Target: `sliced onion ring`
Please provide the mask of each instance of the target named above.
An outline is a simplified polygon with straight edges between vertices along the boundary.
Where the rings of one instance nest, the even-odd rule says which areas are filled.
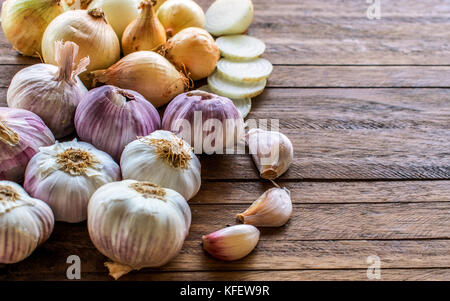
[[[217,67],[217,71],[224,77],[228,79],[233,81],[246,82],[256,82],[268,78],[272,72],[273,68],[272,64],[268,60],[261,58],[257,58],[252,60],[244,61],[235,61],[227,59],[222,59],[218,62]]]
[[[265,52],[266,47],[264,42],[256,38],[245,35],[231,35],[218,38],[216,41],[217,46],[218,46],[222,56],[229,59],[238,60],[247,60],[257,58]]]
[[[217,71],[208,77],[208,84],[212,91],[217,94],[233,99],[242,99],[250,97],[251,98],[256,96],[262,93],[266,85],[267,81],[264,79],[260,81],[254,82],[237,82],[231,81],[227,79],[222,76]]]

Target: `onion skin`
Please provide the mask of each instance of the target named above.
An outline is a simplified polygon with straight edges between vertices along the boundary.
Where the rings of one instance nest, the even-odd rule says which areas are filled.
[[[112,28],[108,23],[101,9],[87,10],[73,10],[67,11],[57,17],[50,23],[45,31],[42,42],[42,52],[45,63],[57,65],[55,58],[55,50],[54,43],[61,40],[74,42],[80,47],[76,61],[77,65],[85,57],[90,57],[90,64],[86,67],[87,72],[80,74],[80,78],[87,86],[88,82],[87,74],[89,71],[107,68],[119,60],[120,56],[120,44],[116,34]]]
[[[134,140],[139,136],[145,136],[160,128],[160,119],[158,111],[141,95],[135,91],[119,89],[113,86],[108,85],[90,90],[81,101],[76,111],[75,118],[75,125],[77,133],[81,139],[108,153],[118,162],[122,153],[127,144]],[[123,104],[118,104],[113,101],[118,98],[124,100]]]
[[[20,262],[29,256],[35,249],[49,238],[54,228],[54,217],[52,211],[49,206],[40,200],[31,198],[20,185],[7,181],[0,181],[0,239],[0,263],[10,264]],[[12,192],[12,194],[6,195],[2,192]]]
[[[243,128],[244,122],[240,113],[230,99],[206,92],[197,90],[181,94],[174,99],[167,107],[162,122],[162,129],[173,132],[182,138],[194,147],[195,153],[205,153],[209,154],[216,153],[223,153],[224,149],[235,147],[235,140],[239,142],[243,136]],[[223,142],[222,144],[224,148],[220,148],[216,143],[216,138],[211,141],[212,150],[208,145],[207,137],[214,134],[214,129],[210,130],[204,130],[205,124],[211,120],[219,120],[224,126]],[[229,131],[225,126],[227,120],[229,120],[234,128],[234,131]],[[189,123],[191,131],[180,126],[185,122]],[[196,120],[195,115],[198,115],[201,111],[201,120]]]
[[[15,50],[19,51],[22,55],[31,56],[38,56],[41,52],[41,45],[42,37],[47,26],[54,18],[61,14],[64,10],[60,3],[60,0],[8,0],[3,2],[1,14],[1,24],[6,37],[13,46]]]
[[[202,9],[198,4],[193,1],[189,0],[167,0],[159,7],[157,11],[157,15],[163,26],[165,27],[168,37],[172,37],[180,31],[186,28],[191,27],[195,27],[204,28],[205,24],[205,15]]]
[[[178,69],[186,72],[188,76],[194,80],[198,80],[206,77],[213,73],[220,58],[220,52],[212,36],[205,30],[201,28],[191,27],[182,30],[179,32],[168,41],[164,47],[165,49],[165,57],[177,67]]]
[[[35,114],[26,110],[0,107],[0,180],[7,180],[17,182],[22,182],[26,167],[31,158],[38,152],[40,147],[55,144],[55,139],[50,130],[39,117]],[[10,141],[5,135],[5,127],[17,135],[18,142],[6,143]]]
[[[170,101],[176,96],[184,92],[189,84],[189,80],[170,63],[167,59],[155,52],[149,51],[137,51],[125,56],[119,61],[106,70],[100,70],[92,72],[94,84],[98,82],[116,86],[125,89],[134,90],[142,95],[156,107],[162,106]]]

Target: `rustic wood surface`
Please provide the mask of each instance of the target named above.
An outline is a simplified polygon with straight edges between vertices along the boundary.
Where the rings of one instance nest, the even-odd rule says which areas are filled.
[[[370,20],[366,17],[367,1],[313,0],[253,0],[255,7],[255,20],[248,33],[262,39],[267,43],[266,57],[275,64],[274,72],[264,93],[253,101],[251,119],[279,119],[280,130],[291,138],[295,149],[295,160],[289,171],[277,182],[290,189],[294,206],[293,216],[285,227],[261,229],[261,240],[255,251],[242,260],[226,263],[213,259],[201,249],[201,235],[237,223],[235,215],[244,210],[272,184],[260,180],[250,156],[201,156],[203,182],[201,192],[190,202],[193,215],[192,227],[182,252],[169,265],[156,269],[147,269],[124,276],[125,280],[367,280],[367,256],[376,255],[381,259],[381,280],[450,280],[450,0],[415,0],[381,1],[381,20]],[[82,259],[82,280],[110,280],[103,264],[107,259],[96,251],[89,239],[85,223],[73,225],[57,222],[52,238],[24,261],[13,265],[0,265],[0,280],[66,280],[67,256],[76,254]],[[0,106],[6,105],[6,91],[12,76],[19,70],[40,60],[19,56],[1,34],[0,42]],[[205,10],[212,0],[199,0]]]

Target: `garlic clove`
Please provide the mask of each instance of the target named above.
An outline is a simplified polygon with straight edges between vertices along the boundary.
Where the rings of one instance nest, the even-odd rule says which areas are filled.
[[[248,255],[256,246],[259,240],[260,234],[259,230],[255,227],[251,225],[236,225],[222,229],[202,237],[203,243],[203,248],[211,255],[216,258],[227,261],[231,261],[240,259]]]
[[[277,132],[261,130],[262,129],[250,129],[245,138],[250,152],[262,178],[272,180],[277,178],[287,171],[293,160],[294,153],[292,144],[288,137],[281,133]]]
[[[272,188],[263,193],[245,212],[236,215],[238,219],[245,224],[249,224],[254,226],[269,227],[279,227],[284,225],[289,219],[292,213],[292,204],[289,191],[285,188]]]

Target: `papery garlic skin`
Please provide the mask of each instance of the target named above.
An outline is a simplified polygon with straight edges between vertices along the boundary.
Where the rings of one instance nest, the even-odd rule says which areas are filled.
[[[44,33],[42,41],[42,52],[44,60],[47,64],[58,64],[55,60],[55,42],[61,40],[74,42],[80,47],[76,61],[77,65],[84,57],[89,57],[91,63],[85,68],[89,71],[107,68],[116,62],[120,59],[120,44],[117,36],[112,28],[108,23],[102,10],[98,8],[89,10],[70,10],[65,12],[54,19],[48,26]],[[89,81],[88,76],[88,72],[80,73],[80,78],[86,85]]]
[[[25,110],[12,108],[0,107],[0,180],[7,180],[17,182],[22,182],[26,167],[30,159],[38,152],[40,147],[51,145],[56,141],[50,130],[41,119],[35,114]]]
[[[196,90],[178,95],[167,107],[165,111],[162,123],[162,129],[174,132],[177,136],[181,137],[193,147],[196,154],[204,153],[209,154],[217,153],[222,154],[229,150],[235,151],[234,147],[243,140],[244,122],[241,114],[230,99],[200,90]]]
[[[250,129],[246,136],[246,142],[249,148],[250,154],[252,154],[253,159],[260,173],[260,176],[265,179],[275,179],[277,178],[287,171],[293,160],[294,153],[292,144],[288,137],[281,133],[277,132],[261,130],[262,129]]]
[[[35,249],[49,238],[54,226],[54,216],[49,206],[40,200],[31,198],[20,185],[9,181],[0,181],[0,263],[12,264],[23,260],[31,254]]]
[[[140,14],[138,8],[141,0],[93,0],[89,5],[88,9],[100,8],[104,11],[109,24],[111,25],[120,41],[125,28]]]
[[[106,153],[96,149],[90,144],[74,140],[70,142],[58,143],[48,147],[42,147],[39,153],[35,155],[29,163],[25,175],[24,189],[32,196],[40,199],[47,203],[52,209],[56,220],[72,223],[80,222],[85,220],[87,215],[87,206],[90,198],[95,191],[100,187],[105,184],[120,180],[121,178],[119,165]]]
[[[166,41],[166,33],[164,27],[156,16],[152,2],[153,0],[144,0],[140,6],[141,12],[139,16],[126,27],[122,39],[122,48],[125,55],[136,51],[147,50],[154,50],[163,45]]]
[[[121,167],[123,179],[131,179],[150,182],[154,183],[160,186],[172,189],[180,193],[188,201],[197,194],[201,185],[201,165],[199,160],[194,154],[190,145],[169,131],[158,130],[147,136],[138,139],[128,144],[123,153],[121,159]]]
[[[290,196],[290,192],[284,188],[272,188],[263,193],[246,211],[237,215],[238,219],[245,224],[249,224],[254,226],[269,227],[282,227],[290,219],[292,212],[292,202]]]
[[[217,63],[220,57],[220,52],[212,36],[205,30],[201,28],[190,27],[180,31],[170,39],[164,46],[165,52],[165,57],[171,62],[180,70],[184,71],[191,79],[198,80],[206,77],[213,73],[216,68]]]
[[[13,78],[7,92],[7,102],[9,107],[24,109],[31,111],[41,117],[45,123],[51,130],[57,139],[69,135],[75,130],[74,123],[74,117],[76,108],[84,94],[88,91],[77,75],[84,71],[89,62],[88,57],[81,61],[79,67],[75,68],[73,64],[78,52],[78,46],[71,42],[64,42],[59,41],[55,42],[57,66],[46,64],[36,64],[23,69],[16,74]]]
[[[123,266],[122,272],[117,272],[111,269],[115,265],[108,265],[112,276],[117,278],[133,269],[138,270],[145,267],[157,267],[166,264],[179,253],[190,228],[191,220],[191,211],[185,199],[178,193],[173,190],[160,187],[150,183],[131,180],[124,181],[107,184],[98,189],[90,200],[88,210],[88,227],[90,238],[97,249],[115,263]]]
[[[176,96],[185,91],[189,85],[189,80],[179,71],[165,58],[156,52],[150,51],[137,51],[127,55],[109,68],[104,70],[99,70],[92,72],[95,83],[103,83],[116,86],[125,89],[133,90],[141,94],[157,108],[169,102]]]
[[[119,161],[122,153],[127,144],[134,140],[139,136],[145,136],[160,128],[160,117],[158,112],[152,104],[147,101],[144,97],[135,91],[122,89],[112,86],[107,85],[90,90],[81,101],[76,111],[75,118],[75,126],[78,134],[81,139],[92,144],[99,149],[104,151],[111,155],[117,161]]]
[[[209,254],[218,259],[226,261],[231,261],[238,260],[248,255],[256,246],[259,240],[260,234],[259,230],[255,227],[251,225],[234,225],[236,226],[227,227],[202,237],[203,247]]]
[[[54,18],[61,14],[64,10],[60,3],[60,0],[8,0],[3,3],[1,13],[1,24],[6,37],[16,50],[22,54],[28,56],[39,56],[41,52],[41,45],[42,37],[47,26]]]
[[[197,3],[193,1],[179,0],[167,0],[159,7],[157,11],[157,15],[162,24],[165,28],[167,32],[168,38],[173,36],[182,30],[189,27],[196,27],[203,28],[205,25],[205,15],[201,7]]]

